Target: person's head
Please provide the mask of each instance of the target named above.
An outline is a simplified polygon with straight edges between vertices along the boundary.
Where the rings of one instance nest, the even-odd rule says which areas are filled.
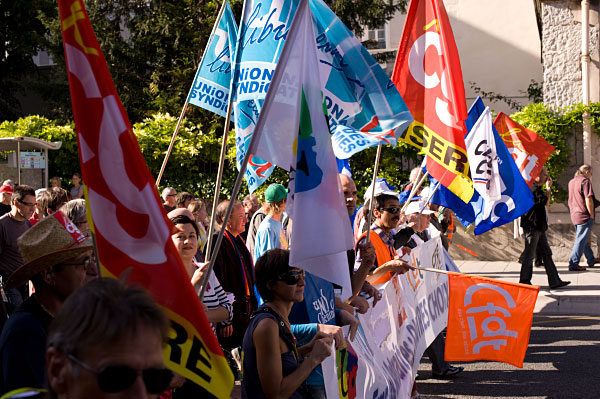
[[[68,202],[59,209],[81,232],[87,239],[91,239],[91,230],[87,221],[87,211],[84,199],[76,199]],[[90,264],[86,272],[86,283],[98,277],[98,268],[96,262]]]
[[[23,265],[14,271],[6,281],[6,288],[12,288],[19,287],[28,281],[32,281],[37,293],[46,293],[62,303],[69,296],[83,285],[89,267],[95,266],[95,262],[92,252],[92,244],[61,211],[41,220],[29,229],[18,238],[17,242],[23,261]]]
[[[584,164],[579,167],[576,173],[576,176],[583,176],[589,179],[591,178],[592,174],[592,168],[590,165],[586,164]]]
[[[38,204],[38,207],[41,213],[44,217],[50,215],[55,212],[66,203],[68,202],[68,193],[66,190],[59,187],[53,187],[43,192]]]
[[[434,212],[425,206],[425,202],[421,201],[412,201],[407,207],[405,211],[406,219],[407,223],[414,223],[413,227],[412,227],[415,232],[421,232],[425,230],[429,227],[431,219],[430,215]]]
[[[344,194],[345,202],[349,216],[352,216],[355,212],[356,208],[357,196],[357,189],[355,184],[353,180],[348,176],[344,174],[339,174],[339,177],[341,184],[342,189]]]
[[[252,218],[255,212],[259,209],[260,206],[257,195],[249,194],[244,198],[243,203],[244,209],[247,215],[248,219]]]
[[[2,185],[6,185],[7,184],[11,186],[11,189],[12,187],[14,190],[14,185],[15,187],[13,180],[9,179],[5,180],[2,184]]]
[[[394,195],[386,194],[375,196],[374,201],[373,217],[375,218],[375,222],[384,232],[389,233],[392,229],[397,227],[400,219],[400,207],[398,197]]]
[[[256,261],[255,268],[255,273],[256,287],[262,298],[266,301],[281,300],[293,302],[299,302],[303,300],[303,294],[305,283],[303,270],[295,268],[289,267],[289,250],[277,249],[272,249],[267,251]]]
[[[199,199],[195,199],[190,202],[187,209],[191,212],[194,217],[195,221],[199,223],[204,223],[207,221],[208,213],[207,215],[206,205],[203,201]]]
[[[542,167],[540,171],[540,174],[536,177],[535,182],[536,182],[541,185],[545,184],[548,179],[548,175],[547,171],[545,167]]]
[[[62,184],[62,180],[61,177],[55,176],[51,178],[51,186],[52,188],[56,187],[60,188]]]
[[[175,189],[171,187],[166,187],[162,192],[161,196],[163,200],[165,205],[167,205],[171,207],[175,207],[176,203],[176,199],[177,193]]]
[[[74,186],[79,186],[81,183],[81,175],[77,172],[73,174],[72,179]]]
[[[11,215],[14,219],[20,221],[31,218],[35,210],[36,202],[35,195],[35,191],[32,187],[25,185],[19,185],[14,188],[11,199],[11,207],[12,205]]]
[[[237,236],[245,231],[245,226],[247,219],[245,211],[241,201],[235,199],[231,214],[227,223],[226,230],[233,235]],[[222,228],[225,215],[230,202],[229,200],[225,200],[218,204],[216,211],[215,218],[218,225]]]
[[[146,398],[151,394],[158,395],[168,387],[173,374],[164,367],[163,348],[168,338],[169,321],[165,314],[146,291],[140,287],[126,286],[117,280],[109,278],[102,278],[89,283],[69,298],[50,326],[47,341],[46,358],[48,387],[53,398],[77,399],[124,398]]]
[[[13,187],[8,184],[5,184],[0,187],[0,203],[7,205],[11,205],[11,199],[13,192],[14,192]]]
[[[199,230],[193,216],[189,210],[183,208],[179,208],[168,213],[168,217],[178,230],[171,238],[181,257],[185,264],[190,264],[198,249],[198,242]]]
[[[176,197],[176,207],[181,208],[187,208],[190,203],[194,198],[195,197],[191,194],[187,192],[180,192]]]

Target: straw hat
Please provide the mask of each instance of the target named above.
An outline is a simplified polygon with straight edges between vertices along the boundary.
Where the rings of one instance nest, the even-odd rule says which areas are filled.
[[[23,284],[36,274],[52,266],[73,258],[93,248],[91,241],[87,239],[62,212],[58,211],[53,214],[41,220],[19,237],[17,242],[24,264],[13,272],[6,282],[6,288],[14,288]]]

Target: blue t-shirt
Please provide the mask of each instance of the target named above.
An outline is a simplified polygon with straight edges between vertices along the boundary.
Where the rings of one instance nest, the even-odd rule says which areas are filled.
[[[335,299],[333,285],[332,283],[307,272],[305,277],[304,300],[294,304],[288,318],[291,324],[302,324],[313,323],[335,325]],[[309,376],[306,381],[307,385],[320,386],[324,385],[324,383],[321,366],[319,364]],[[308,342],[302,342],[299,338],[299,344],[303,344]]]
[[[268,215],[260,224],[257,230],[254,246],[254,261],[256,262],[260,256],[268,250],[276,248],[287,249],[288,245],[283,228],[282,223],[271,218]]]

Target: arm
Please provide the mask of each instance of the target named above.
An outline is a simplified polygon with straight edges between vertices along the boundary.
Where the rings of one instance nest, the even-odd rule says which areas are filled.
[[[80,185],[78,190],[78,194],[76,195],[74,199],[79,199],[83,198],[84,193],[83,186],[84,185]]]
[[[398,258],[389,261],[377,269],[367,277],[367,281],[371,283],[375,282],[384,275],[389,272],[394,272],[400,274],[406,273],[410,268],[407,262],[403,261]]]
[[[352,293],[354,296],[360,291],[370,271],[374,265],[375,259],[375,250],[373,244],[362,239],[358,246],[358,252],[356,262],[355,260],[355,271],[351,277]],[[357,264],[359,268],[356,268]]]
[[[330,351],[325,338],[320,339],[316,341],[310,354],[293,372],[284,378],[282,374],[281,351],[281,345],[277,323],[271,319],[265,319],[259,322],[252,336],[254,346],[256,350],[256,365],[260,381],[266,398],[289,398],[304,381],[318,364],[328,356]]]
[[[590,215],[591,219],[595,219],[595,214],[594,201],[592,196],[589,196],[585,198],[585,201],[586,207]]]

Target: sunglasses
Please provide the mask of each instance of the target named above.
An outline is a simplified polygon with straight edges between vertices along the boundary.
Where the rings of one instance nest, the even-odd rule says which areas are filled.
[[[151,368],[140,370],[123,365],[118,365],[108,366],[100,370],[95,369],[82,362],[70,353],[67,357],[74,363],[86,370],[97,375],[98,388],[106,393],[114,393],[124,391],[132,386],[141,373],[145,387],[148,393],[153,394],[158,394],[163,392],[170,384],[173,374],[171,370],[164,368]]]
[[[390,208],[379,208],[380,211],[386,211],[392,214],[400,213],[401,209],[400,207],[392,207]]]
[[[17,201],[24,205],[29,207],[33,207],[37,204],[33,203],[29,203],[22,200],[19,200]]]
[[[301,278],[304,279],[305,277],[305,271],[303,270],[293,270],[288,272],[287,272],[277,277],[277,280],[282,282],[288,285],[294,285],[298,283]]]

